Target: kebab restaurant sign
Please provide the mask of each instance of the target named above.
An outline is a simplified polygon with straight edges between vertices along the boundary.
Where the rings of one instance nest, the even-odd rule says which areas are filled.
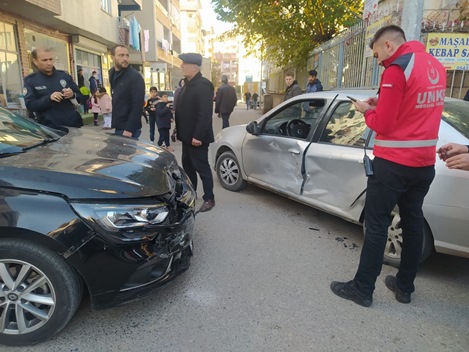
[[[447,70],[469,70],[469,34],[465,33],[428,33],[426,48],[427,52],[439,60]]]

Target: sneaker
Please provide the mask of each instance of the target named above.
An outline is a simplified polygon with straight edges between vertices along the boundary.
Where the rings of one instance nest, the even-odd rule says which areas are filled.
[[[333,281],[330,286],[333,293],[342,298],[353,301],[353,302],[364,307],[369,307],[372,303],[372,295],[364,296],[360,294],[357,290],[353,281],[346,282],[341,282]]]
[[[398,302],[402,303],[407,304],[411,302],[411,293],[404,292],[399,289],[396,284],[396,277],[391,275],[387,275],[385,278],[385,284],[388,289],[395,293],[395,297]]]
[[[215,205],[215,201],[212,199],[211,199],[204,201],[204,202],[200,208],[199,207],[198,213],[201,212],[206,212],[211,210]]]

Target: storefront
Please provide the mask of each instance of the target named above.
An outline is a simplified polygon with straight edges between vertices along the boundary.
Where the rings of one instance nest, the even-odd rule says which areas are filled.
[[[17,38],[17,31],[14,25],[0,21],[0,105],[13,109],[20,109],[21,105],[19,99],[22,93],[22,81],[20,57],[18,49]]]

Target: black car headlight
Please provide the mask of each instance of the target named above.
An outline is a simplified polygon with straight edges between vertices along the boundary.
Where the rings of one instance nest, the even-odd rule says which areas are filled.
[[[107,231],[114,232],[122,230],[139,228],[159,224],[165,220],[169,214],[169,208],[164,204],[125,204],[90,204],[76,203],[72,205],[78,214],[84,218],[95,222]]]

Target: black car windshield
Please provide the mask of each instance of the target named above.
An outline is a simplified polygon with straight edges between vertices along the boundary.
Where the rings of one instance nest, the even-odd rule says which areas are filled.
[[[453,100],[449,101],[445,101],[444,109],[442,119],[453,127],[457,130],[467,138],[469,138],[469,102],[461,100]]]
[[[0,107],[0,154],[2,155],[22,152],[26,149],[36,146],[48,141],[56,140],[62,136],[59,131],[56,132],[8,110]]]

